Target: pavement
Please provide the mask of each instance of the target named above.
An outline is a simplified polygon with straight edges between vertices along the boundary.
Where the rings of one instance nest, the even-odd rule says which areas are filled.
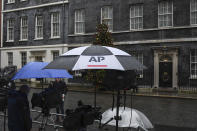
[[[139,88],[138,93],[133,93],[134,97],[133,98],[133,107],[143,112],[151,121],[157,129],[153,131],[162,131],[160,125],[165,125],[163,126],[169,125],[175,127],[183,125],[186,127],[191,127],[192,129],[197,126],[196,123],[197,116],[193,114],[197,114],[196,108],[197,108],[196,102],[197,98],[197,92],[192,92],[185,90],[178,91],[176,90],[168,89],[165,91],[157,90],[150,88]],[[92,105],[94,96],[94,88],[87,86],[74,86],[69,85],[68,87],[69,91],[66,97],[65,105],[65,109],[75,109],[77,101],[81,100],[88,104]],[[111,96],[112,92],[110,91],[105,91],[97,90],[97,105],[102,105],[102,112],[111,107],[112,100]],[[23,84],[27,84],[32,88],[31,92],[29,96],[29,101],[32,96],[32,93],[39,92],[41,91],[41,85],[37,83],[18,83],[15,85],[19,86]],[[113,127],[107,127],[102,130],[98,129],[98,124],[96,123],[88,127],[88,131],[102,131],[107,130],[114,131]],[[34,124],[32,131],[38,131],[40,124]],[[1,116],[0,123],[0,131],[3,130],[3,119]],[[56,130],[52,127],[47,126],[47,131],[54,131]],[[184,130],[180,130],[180,128],[175,128],[178,130],[173,129],[173,131],[190,131],[189,129]],[[32,113],[32,118],[34,118],[39,114],[35,112],[36,113]],[[128,96],[127,104],[128,106],[131,102]],[[172,131],[171,128],[167,127],[167,131]],[[127,94],[130,95],[131,91],[127,91]],[[34,110],[40,110],[38,107]],[[51,110],[51,112],[56,112],[55,110]],[[44,88],[48,86],[44,85]],[[192,101],[189,99],[195,99]],[[63,131],[61,128],[59,131]],[[55,123],[60,125],[60,123]],[[41,118],[38,119],[41,121]],[[195,130],[190,130],[193,131]]]

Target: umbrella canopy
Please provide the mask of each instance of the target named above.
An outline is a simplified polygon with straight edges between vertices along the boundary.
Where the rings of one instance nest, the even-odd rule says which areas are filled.
[[[73,70],[92,69],[106,69],[123,70],[121,71],[128,70],[142,69],[147,68],[144,66],[133,57],[127,53],[119,49],[111,47],[104,46],[100,46],[96,45],[97,46],[88,46],[80,47],[70,50],[57,58],[57,59],[48,64],[45,68],[46,69],[64,69]]]
[[[29,63],[24,66],[24,67],[20,69],[12,79],[12,80],[21,79],[38,78],[72,78],[72,74],[71,76],[66,70],[62,70],[48,69],[42,69],[47,65],[49,64],[46,62],[29,62]]]
[[[146,116],[141,112],[135,109],[134,110],[133,108],[131,113],[131,108],[125,107],[125,110],[124,107],[120,107],[119,110],[119,115],[121,116],[121,120],[119,120],[118,127],[129,127],[136,128],[140,127],[145,130],[153,128],[153,126]],[[115,126],[116,126],[116,120],[114,118],[116,115],[116,108],[115,108],[112,110],[111,108],[109,109],[102,114],[102,118],[101,123],[104,124],[108,121],[113,118],[113,120],[111,120],[108,124],[108,125]]]

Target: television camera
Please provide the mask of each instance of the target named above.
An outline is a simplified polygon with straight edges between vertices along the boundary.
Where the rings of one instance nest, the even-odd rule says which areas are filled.
[[[4,111],[7,106],[7,102],[8,92],[10,89],[15,88],[15,85],[13,81],[11,81],[11,79],[15,74],[17,70],[17,67],[15,66],[8,66],[6,67],[2,70],[0,72],[0,111]]]
[[[58,91],[57,89],[50,87],[48,88],[47,88],[43,91],[39,93],[33,93],[32,100],[31,98],[32,108],[37,107],[43,108],[42,109],[42,113],[47,114],[45,115],[49,115],[49,110],[52,108],[54,108],[61,103],[62,99],[61,95]]]
[[[53,86],[49,86],[49,88],[47,88],[41,92],[39,93],[33,93],[32,100],[31,98],[32,108],[37,107],[41,108],[41,110],[42,110],[40,114],[33,119],[36,120],[41,116],[42,116],[42,122],[40,126],[39,131],[45,130],[45,126],[47,125],[48,120],[50,120],[55,124],[53,120],[51,120],[50,115],[51,117],[50,113],[50,109],[55,108],[61,103],[62,99],[61,95],[58,91],[57,89],[53,88],[51,87]],[[55,129],[58,127],[54,126]]]
[[[8,66],[6,67],[2,70],[0,70],[0,112],[3,112],[4,114],[4,131],[6,130],[6,112],[8,97],[8,93],[10,89],[15,88],[15,85],[13,81],[11,81],[12,78],[15,74],[17,70],[17,67],[15,66]]]
[[[100,113],[101,107],[93,107],[90,105],[80,105],[80,106],[75,109],[76,110],[68,109],[66,111],[66,116],[63,122],[63,126],[65,130],[72,130],[79,129],[83,127],[85,127],[89,125],[93,124],[94,120],[101,120],[102,116],[101,111]]]

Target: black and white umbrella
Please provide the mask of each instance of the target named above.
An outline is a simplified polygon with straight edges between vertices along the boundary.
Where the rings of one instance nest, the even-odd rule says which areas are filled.
[[[127,53],[119,49],[111,47],[103,46],[83,46],[85,47],[80,47],[70,50],[67,52],[63,54],[55,60],[48,64],[45,68],[46,69],[61,69],[74,70],[93,69],[104,69],[123,70],[121,71],[127,70],[131,70],[142,69],[147,68],[144,66],[133,57]]]
[[[143,65],[133,57],[127,53],[119,49],[111,47],[105,46],[101,46],[95,45],[97,46],[92,45],[94,46],[87,46],[75,48],[63,54],[53,61],[47,65],[44,69],[62,69],[73,70],[94,69],[108,69],[124,71],[129,70],[145,69],[146,67]],[[117,100],[117,115],[115,116],[119,116],[119,103],[120,91],[118,87]],[[118,131],[118,119],[116,119],[116,131]],[[96,100],[96,87],[95,89],[95,102]],[[95,103],[95,108],[96,106],[96,101]]]

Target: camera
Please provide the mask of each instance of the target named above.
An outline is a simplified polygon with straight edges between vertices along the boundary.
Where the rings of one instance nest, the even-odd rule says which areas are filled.
[[[74,110],[67,109],[66,112],[66,116],[63,122],[63,126],[65,130],[69,130],[80,129],[82,127],[87,127],[85,126],[89,125],[93,124],[94,120],[101,120],[102,116],[101,112],[100,111],[101,108],[99,107],[93,107],[89,105],[83,105],[79,107]]]
[[[130,71],[126,71],[110,70],[106,70],[105,78],[104,79],[102,84],[106,87],[107,90],[113,90],[119,88],[117,89],[123,90],[128,89],[128,90],[132,88],[133,87],[136,80],[136,72],[132,70]]]
[[[33,93],[32,100],[31,98],[32,108],[37,107],[39,107],[45,109],[49,109],[54,108],[61,103],[62,100],[61,95],[55,88],[46,88],[45,90],[39,93]]]
[[[15,66],[6,66],[2,71],[1,69],[0,76],[0,87],[2,88],[3,87],[7,87],[5,86],[9,87],[10,85],[8,84],[12,84],[14,83],[10,83],[12,78],[15,74],[17,70],[17,67]]]
[[[0,89],[0,112],[3,112],[7,106],[8,90],[4,89]]]
[[[5,110],[7,106],[7,103],[8,93],[10,89],[15,88],[15,85],[13,81],[11,81],[11,78],[15,75],[17,68],[16,66],[9,66],[5,67],[2,71],[1,69],[0,76],[0,110],[1,112]]]

